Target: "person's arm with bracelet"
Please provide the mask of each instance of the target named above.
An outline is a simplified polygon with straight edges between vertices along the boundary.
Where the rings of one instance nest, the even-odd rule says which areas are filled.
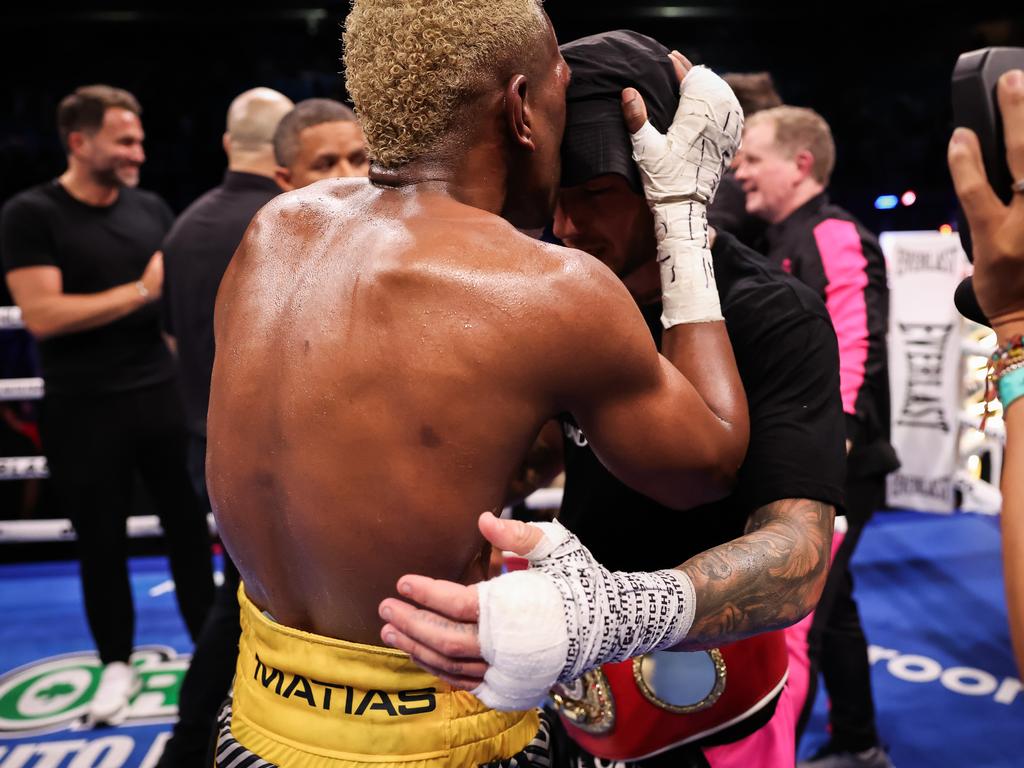
[[[1006,442],[1001,478],[1003,506],[1001,516],[1004,576],[1011,633],[1018,668],[1024,671],[1024,344],[1021,339],[1024,332],[1024,71],[1011,69],[998,81],[997,94],[1003,122],[1008,164],[1014,182],[1012,200],[1004,206],[988,183],[977,136],[969,129],[956,128],[949,145],[948,159],[956,191],[969,222],[973,241],[974,287],[980,306],[996,332],[1000,350],[994,367],[998,375],[997,392],[1003,408]]]
[[[163,275],[162,255],[158,250],[151,258],[139,280],[95,293],[85,294],[64,294],[61,269],[54,266],[36,266],[14,269],[7,273],[7,283],[14,300],[21,310],[23,322],[28,330],[37,338],[41,339],[91,329],[111,323],[160,298]]]
[[[52,226],[45,213],[31,202],[15,198],[4,207],[0,219],[0,253],[3,257],[7,284],[13,299],[21,310],[24,326],[38,339],[86,330],[107,324],[127,315],[160,297],[163,281],[163,255],[158,251],[153,254],[139,279],[91,294],[65,294],[63,283],[63,274],[56,257],[51,231]]]

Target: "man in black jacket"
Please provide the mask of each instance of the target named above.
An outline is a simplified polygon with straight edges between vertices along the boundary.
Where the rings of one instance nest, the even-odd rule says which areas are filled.
[[[254,88],[237,96],[229,106],[223,143],[229,162],[222,184],[199,197],[178,219],[163,243],[166,270],[163,309],[164,328],[176,345],[189,434],[189,468],[192,482],[207,512],[210,508],[205,479],[206,419],[214,354],[213,309],[221,278],[255,212],[282,191],[274,176],[277,168],[271,140],[280,121],[294,107],[290,99],[270,88]],[[205,758],[218,707],[225,696],[233,676],[239,631],[237,597],[238,571],[225,554],[223,567],[224,579],[195,648],[190,668],[183,682],[179,699],[179,718],[160,763],[161,767],[200,765]]]
[[[323,178],[366,175],[368,164],[363,136],[350,108],[330,99],[308,99],[296,105],[275,90],[260,87],[242,93],[230,104],[223,142],[229,165],[222,184],[200,197],[179,218],[163,244],[166,273],[164,312],[165,329],[176,340],[190,436],[190,471],[198,493],[209,510],[205,478],[206,426],[214,352],[213,318],[216,295],[223,275],[254,214],[283,190],[295,189]],[[224,580],[198,642],[181,690],[178,721],[159,764],[163,768],[202,764],[215,726],[216,711],[226,696],[234,674],[239,634],[238,571],[225,552]]]

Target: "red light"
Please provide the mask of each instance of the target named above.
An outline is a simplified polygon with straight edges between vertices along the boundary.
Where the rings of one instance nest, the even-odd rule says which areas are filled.
[[[942,224],[939,228],[939,233],[946,235],[951,234],[953,230],[952,229],[951,225],[947,223],[948,224]]]
[[[913,205],[916,201],[917,197],[915,191],[909,190],[902,194],[900,200],[903,206],[909,206]]]

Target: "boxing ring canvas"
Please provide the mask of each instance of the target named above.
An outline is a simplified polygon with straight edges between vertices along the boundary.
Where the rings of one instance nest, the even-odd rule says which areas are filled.
[[[998,519],[974,515],[939,516],[909,513],[879,513],[867,528],[853,565],[864,623],[872,645],[872,671],[880,729],[898,768],[1009,768],[1020,765],[1024,747],[1024,692],[1014,670],[1008,635],[1000,569]],[[120,727],[81,731],[80,718],[99,670],[81,607],[76,563],[66,562],[0,565],[0,768],[153,768],[173,721],[178,688],[191,651],[187,634],[179,618],[165,561],[160,558],[134,558],[130,564],[137,611],[136,656],[145,685],[133,701],[128,720]],[[800,753],[808,756],[824,739],[826,703],[821,695]]]
[[[855,589],[869,646],[878,728],[897,768],[927,768],[943,766],[1021,766],[1024,749],[1024,693],[1013,662],[1009,638],[1001,572],[999,519],[987,515],[958,514],[947,517],[917,512],[878,512],[866,529],[853,560]],[[821,693],[799,754],[807,758],[826,740],[826,701]]]

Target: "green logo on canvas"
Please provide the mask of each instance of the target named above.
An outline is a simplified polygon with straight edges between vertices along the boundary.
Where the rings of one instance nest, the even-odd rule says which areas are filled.
[[[102,665],[94,653],[79,652],[48,658],[25,665],[0,676],[0,734],[37,732],[58,730],[83,717],[99,683]],[[177,712],[179,689],[190,659],[165,646],[145,646],[136,650],[130,659],[141,677],[141,687],[130,703],[127,715],[129,721],[151,720],[156,721],[173,718]]]

